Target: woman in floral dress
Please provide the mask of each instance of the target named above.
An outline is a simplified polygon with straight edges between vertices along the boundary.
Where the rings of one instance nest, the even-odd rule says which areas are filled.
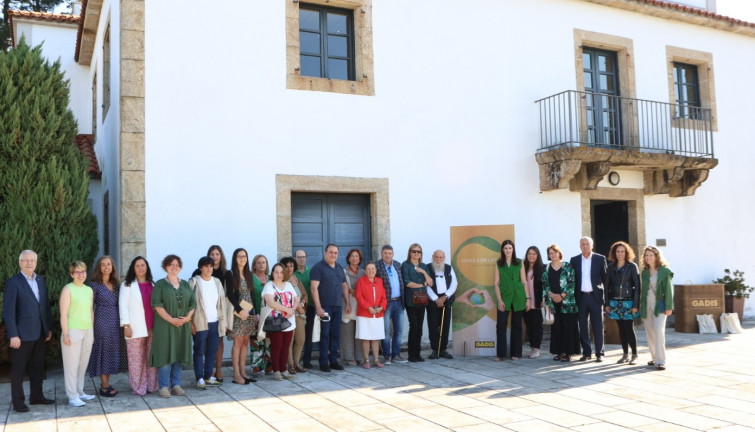
[[[106,397],[114,397],[118,392],[109,383],[110,375],[127,371],[127,359],[124,335],[120,326],[120,321],[118,304],[119,294],[118,288],[120,283],[114,263],[111,257],[103,256],[95,264],[89,284],[93,291],[94,313],[94,341],[88,365],[89,377],[100,376],[101,382],[100,395]]]

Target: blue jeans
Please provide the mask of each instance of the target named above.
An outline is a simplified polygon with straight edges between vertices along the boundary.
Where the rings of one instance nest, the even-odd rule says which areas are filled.
[[[399,355],[400,349],[403,326],[403,306],[401,300],[396,301],[388,301],[384,319],[385,339],[381,342],[384,358],[389,359]],[[393,337],[391,341],[391,323],[393,323]]]
[[[208,323],[208,330],[202,331],[197,331],[193,338],[193,359],[195,375],[197,382],[200,378],[208,380],[212,373],[219,345],[218,326],[218,322]]]
[[[319,345],[319,362],[320,366],[338,363],[338,353],[340,342],[340,335],[342,311],[342,306],[323,306],[322,308],[327,312],[330,317],[330,322],[321,321],[321,329]]]
[[[172,387],[181,384],[181,374],[184,367],[179,363],[174,361],[174,363],[165,365],[158,368],[158,382],[160,388],[167,387]]]

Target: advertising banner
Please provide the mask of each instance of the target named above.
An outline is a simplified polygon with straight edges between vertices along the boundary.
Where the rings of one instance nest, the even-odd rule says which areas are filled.
[[[496,261],[500,256],[500,244],[507,239],[514,241],[514,225],[491,225],[487,226],[467,226],[451,227],[451,262],[458,281],[456,300],[453,305],[453,350],[455,355],[479,356],[495,356],[496,327],[496,295],[494,289],[494,271],[496,271]]]

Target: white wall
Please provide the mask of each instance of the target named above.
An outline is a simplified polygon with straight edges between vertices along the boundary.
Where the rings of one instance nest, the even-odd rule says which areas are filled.
[[[88,85],[86,80],[87,68],[79,65],[74,61],[76,34],[76,24],[55,23],[37,20],[25,19],[16,17],[13,21],[17,23],[15,38],[16,44],[20,41],[21,35],[25,36],[27,44],[32,47],[42,44],[42,53],[51,63],[60,60],[61,69],[70,85],[70,98],[69,107],[77,118],[79,133],[91,133],[91,85]]]
[[[197,28],[197,9],[176,1],[146,2],[146,74],[147,248],[154,267],[166,253],[177,253],[185,259],[185,276],[210,243],[220,243],[229,253],[238,245],[276,259],[275,174],[380,177],[390,178],[391,240],[401,260],[409,243],[420,242],[426,250],[449,249],[449,226],[514,223],[521,252],[529,244],[559,243],[567,255],[577,254],[581,227],[579,194],[565,190],[541,193],[534,154],[539,142],[534,100],[576,87],[573,30],[577,28],[625,37],[634,40],[637,97],[668,102],[666,44],[714,53],[719,130],[715,135],[716,154],[721,163],[693,197],[646,196],[647,241],[665,237],[669,245],[664,250],[676,273],[675,281],[707,282],[731,266],[755,276],[755,265],[744,258],[754,235],[743,228],[755,204],[732,185],[754,176],[747,167],[755,152],[746,142],[747,122],[755,109],[741,96],[752,92],[749,75],[755,59],[742,54],[755,48],[755,38],[650,17],[579,1],[551,0],[516,2],[428,0],[373,2],[375,97],[288,90],[285,83],[285,22],[283,2],[263,2],[252,9],[239,0],[226,5],[234,14],[203,14],[202,27]]]

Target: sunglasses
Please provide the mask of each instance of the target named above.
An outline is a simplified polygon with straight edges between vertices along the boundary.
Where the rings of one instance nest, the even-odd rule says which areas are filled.
[[[423,252],[420,250],[411,250],[411,253],[416,253],[420,254]]]

